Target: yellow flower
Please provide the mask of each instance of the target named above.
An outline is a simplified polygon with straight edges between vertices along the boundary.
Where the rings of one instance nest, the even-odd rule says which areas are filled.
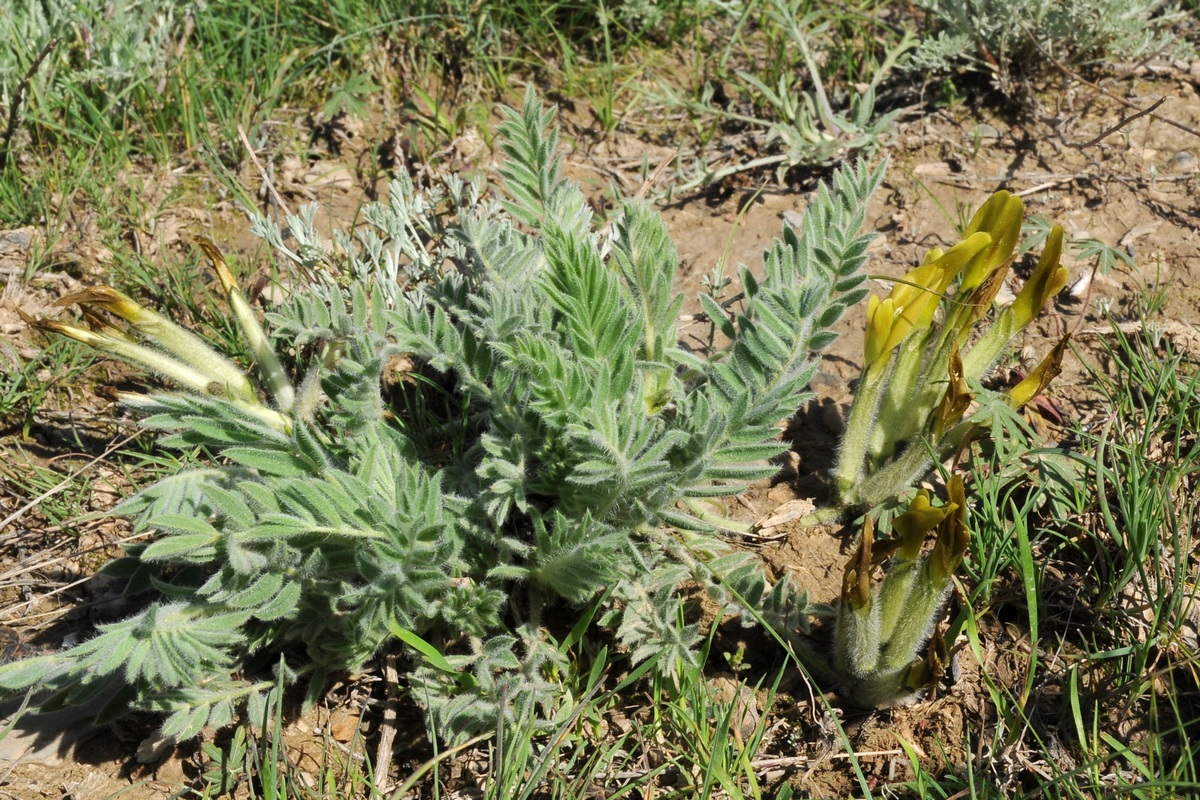
[[[960,307],[962,311],[956,323],[958,330],[958,343],[964,343],[976,322],[988,311],[1003,285],[1013,259],[1009,258],[986,275],[981,283],[965,297]]]
[[[892,525],[902,541],[898,551],[898,557],[905,560],[912,560],[916,558],[927,533],[939,525],[947,515],[953,512],[958,507],[953,503],[937,507],[932,506],[929,492],[922,488],[910,503],[908,510],[894,519]]]
[[[975,214],[964,233],[964,239],[980,231],[988,233],[991,237],[990,247],[978,255],[964,270],[960,291],[970,291],[979,285],[986,277],[997,269],[1011,257],[1020,235],[1021,223],[1023,215],[1023,200],[1002,189],[992,195]]]
[[[1045,248],[1029,280],[1022,289],[1010,308],[1013,318],[1015,329],[1023,328],[1042,310],[1047,302],[1062,289],[1068,279],[1068,270],[1059,263],[1063,247],[1063,228],[1059,225],[1055,225],[1048,236]]]
[[[978,261],[980,254],[988,250],[993,240],[989,233],[980,231],[970,235],[943,253],[937,247],[929,253],[938,253],[937,257],[931,261],[927,255],[926,262],[939,267],[943,270],[943,277],[938,289],[939,293],[944,292],[958,275],[965,269],[970,269]]]
[[[937,288],[941,283],[944,272],[937,264],[925,264],[911,271],[898,281],[885,299],[881,300],[873,294],[868,298],[868,316],[864,354],[865,366],[871,367],[898,345],[915,330],[923,330],[932,322],[933,311],[942,296]]]

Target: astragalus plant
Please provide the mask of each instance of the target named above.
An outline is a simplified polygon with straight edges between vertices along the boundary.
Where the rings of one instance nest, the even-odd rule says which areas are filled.
[[[37,685],[61,705],[112,693],[106,714],[138,707],[166,713],[165,732],[182,737],[230,721],[247,701],[256,720],[275,680],[301,681],[315,699],[331,673],[358,670],[385,648],[400,641],[434,646],[411,649],[406,683],[445,733],[494,724],[498,714],[554,713],[569,662],[546,626],[548,609],[591,608],[636,661],[650,659],[668,676],[693,663],[697,630],[682,613],[678,586],[732,589],[778,619],[803,614],[803,596],[784,581],[769,590],[752,560],[709,536],[703,499],[733,493],[776,470],[767,460],[784,450],[776,427],[810,396],[806,387],[845,307],[864,298],[862,267],[870,237],[860,233],[866,200],[882,178],[882,168],[843,168],[815,196],[799,232],[787,228],[765,254],[761,278],[742,268],[745,302],[732,316],[710,297],[703,302],[731,343],[708,358],[680,348],[676,324],[681,298],[672,291],[678,257],[662,220],[643,202],[628,201],[611,227],[599,228],[579,187],[561,178],[551,115],[531,96],[501,127],[505,160],[497,190],[449,178],[440,189],[418,191],[401,173],[385,202],[367,208],[361,230],[325,242],[308,212],[287,220],[291,238],[262,218],[253,226],[293,268],[294,297],[267,315],[277,348],[291,357],[277,360],[213,246],[207,245],[264,379],[257,390],[243,371],[206,348],[185,348],[132,301],[98,288],[76,297],[94,321],[102,309],[126,318],[130,332],[56,326],[158,372],[184,391],[136,399],[149,425],[169,432],[163,444],[204,449],[214,460],[148,488],[118,509],[158,536],[110,566],[129,579],[129,592],[153,591],[146,609],[68,650],[0,667],[0,685],[11,691]],[[294,384],[277,364],[290,359],[308,375]]]

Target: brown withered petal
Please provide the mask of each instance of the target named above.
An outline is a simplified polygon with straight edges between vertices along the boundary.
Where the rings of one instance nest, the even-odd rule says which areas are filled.
[[[984,315],[991,306],[1003,285],[1016,257],[1010,257],[1000,267],[988,273],[979,286],[973,290],[963,302],[967,306],[966,315],[959,331],[959,343],[965,341],[975,323]]]
[[[934,437],[939,437],[943,432],[959,422],[974,399],[974,393],[970,391],[964,375],[963,360],[957,343],[952,342],[948,368],[949,379],[946,390],[935,416]]]
[[[135,301],[123,293],[109,286],[100,284],[67,294],[57,300],[53,305],[61,307],[77,304],[84,307],[97,307],[131,322],[139,318],[147,312]]]
[[[874,540],[874,524],[871,517],[867,516],[864,521],[863,531],[856,551],[846,565],[843,576],[842,601],[855,609],[861,609],[867,605],[871,597],[870,579],[872,567],[872,552]]]
[[[1014,408],[1020,408],[1042,393],[1061,372],[1062,368],[1062,360],[1070,340],[1069,332],[1055,346],[1030,374],[1018,383],[1008,394],[1008,402]]]
[[[116,327],[106,318],[100,315],[91,306],[83,306],[81,310],[83,319],[92,331],[108,336],[130,342],[134,341],[127,331]]]
[[[205,254],[212,264],[224,289],[227,293],[237,288],[236,281],[221,252],[217,245],[205,236],[194,236],[194,242]]]
[[[29,326],[40,331],[60,334],[77,341],[90,341],[93,335],[86,329],[73,325],[46,318],[34,318],[17,308],[18,316]]]
[[[876,568],[880,567],[899,550],[903,542],[900,538],[893,538],[888,540],[874,543],[872,554],[872,568]]]

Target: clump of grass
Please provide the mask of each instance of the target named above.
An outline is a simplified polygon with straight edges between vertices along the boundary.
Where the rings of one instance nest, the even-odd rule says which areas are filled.
[[[974,476],[970,524],[976,535],[966,563],[968,593],[948,635],[965,639],[964,657],[979,659],[990,708],[984,716],[995,721],[977,732],[983,748],[1020,755],[1008,762],[969,763],[964,774],[937,776],[922,771],[916,753],[910,754],[917,776],[907,787],[919,797],[947,797],[961,791],[981,796],[1085,798],[1115,794],[1150,797],[1183,797],[1200,789],[1196,760],[1200,737],[1195,721],[1200,710],[1200,688],[1195,679],[1198,562],[1193,541],[1200,510],[1195,498],[1200,452],[1195,433],[1200,422],[1200,374],[1179,355],[1143,334],[1126,335],[1116,323],[1099,341],[1105,365],[1092,367],[1091,384],[1102,395],[1102,412],[1090,429],[1076,431],[1078,447],[1038,447],[1032,430],[1015,414],[993,420],[1005,429],[965,465]],[[1011,649],[1018,680],[1008,685],[989,674],[988,632],[1001,622],[1009,634],[1029,643]]]
[[[717,183],[744,173],[771,169],[781,183],[793,171],[827,167],[844,159],[873,153],[885,144],[901,111],[880,101],[879,94],[916,41],[908,35],[876,20],[874,3],[821,5],[791,0],[774,0],[749,6],[714,28],[719,45],[705,49],[693,69],[699,78],[689,92],[665,82],[660,85],[659,101],[686,112],[701,140],[721,142],[693,164],[682,166],[676,192]],[[751,143],[731,147],[729,143],[744,137]]]

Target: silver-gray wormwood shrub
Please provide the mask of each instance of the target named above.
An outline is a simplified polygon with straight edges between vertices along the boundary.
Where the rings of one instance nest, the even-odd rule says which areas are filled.
[[[928,35],[910,56],[909,69],[923,72],[965,68],[991,73],[1002,88],[1008,87],[1014,74],[1032,68],[1047,68],[1052,60],[1068,66],[1104,60],[1137,60],[1157,56],[1194,57],[1195,49],[1177,32],[1190,18],[1177,4],[1160,0],[948,0],[917,0],[916,5],[925,11]]]

